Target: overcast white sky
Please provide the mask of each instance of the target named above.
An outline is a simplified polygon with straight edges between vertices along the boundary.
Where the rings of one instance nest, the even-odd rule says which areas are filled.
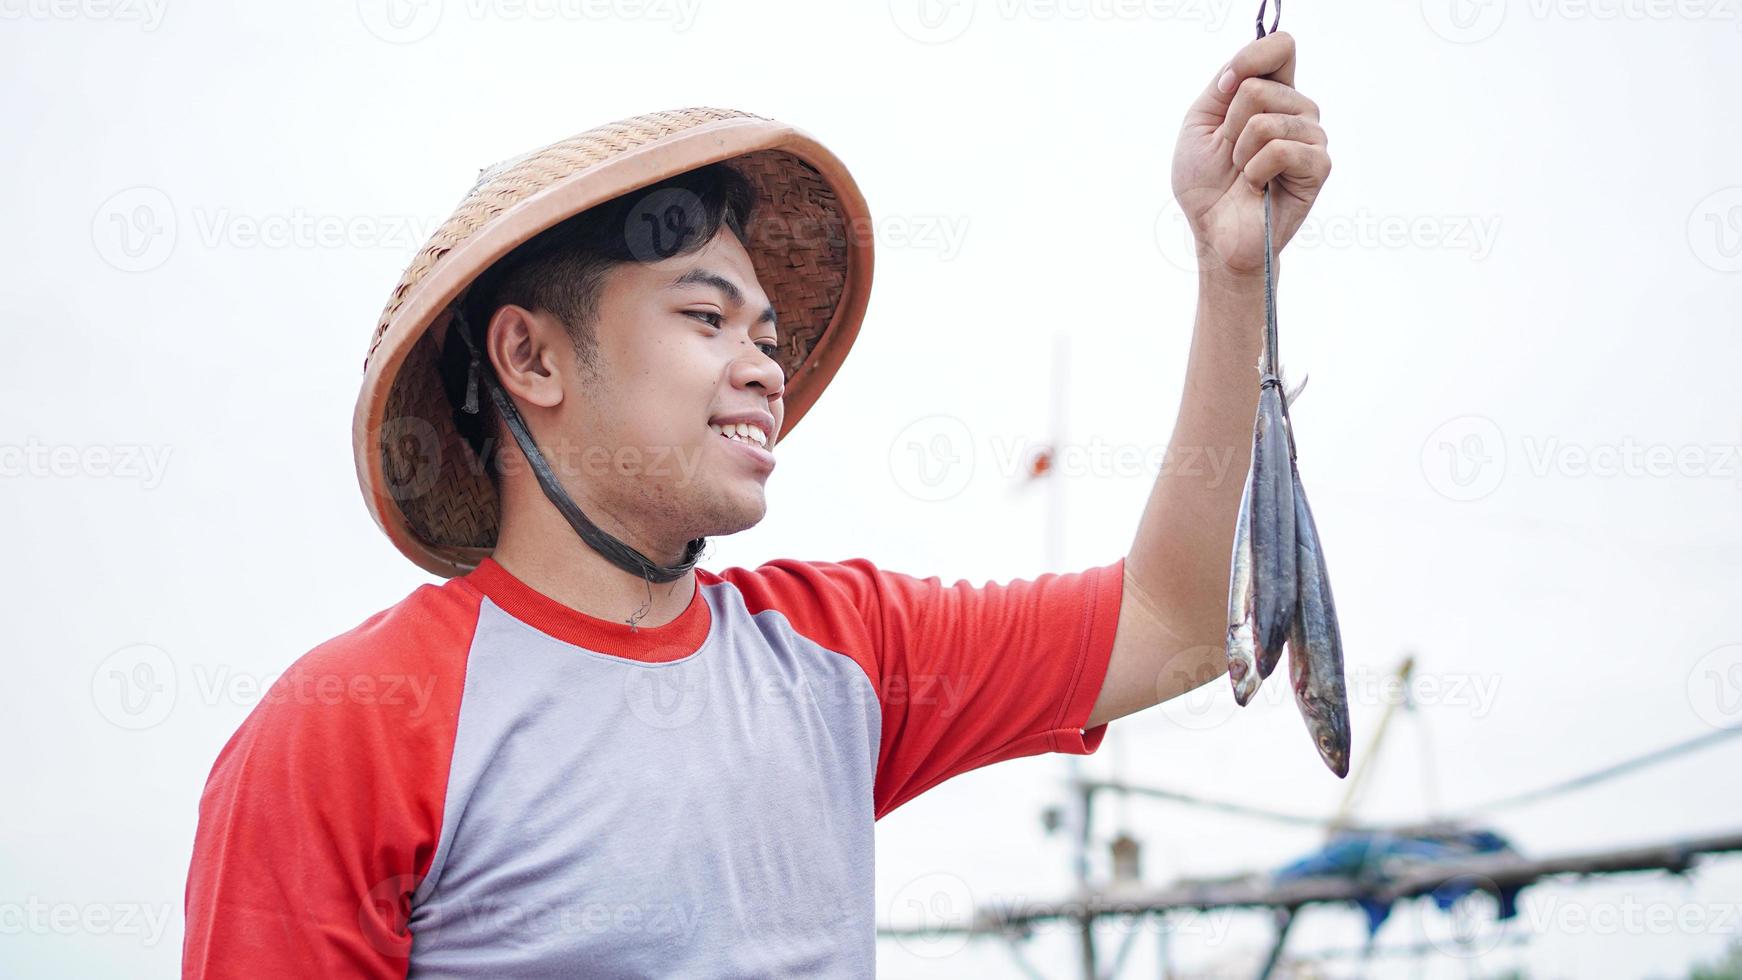
[[[879,0],[850,4],[713,0],[434,0],[240,5],[152,0],[0,0],[7,234],[0,238],[2,510],[9,515],[10,652],[0,729],[8,803],[0,813],[0,973],[12,976],[174,976],[197,795],[215,756],[267,681],[302,653],[429,581],[375,530],[356,491],[347,433],[368,335],[398,271],[485,164],[602,122],[657,108],[709,104],[742,108],[807,128],[849,163],[879,221],[876,282],[861,339],[834,386],[783,448],[764,524],[716,544],[709,567],[864,556],[897,570],[984,582],[1045,571],[1043,496],[1017,491],[1004,460],[1045,433],[1052,338],[1071,337],[1064,567],[1098,565],[1124,554],[1173,420],[1195,301],[1167,176],[1180,114],[1216,68],[1252,34],[1253,3],[1218,0]],[[1363,740],[1384,711],[1377,678],[1415,650],[1423,711],[1395,726],[1359,814],[1404,820],[1526,789],[1742,720],[1742,419],[1736,393],[1742,319],[1742,130],[1735,107],[1742,15],[1728,0],[1448,0],[1360,5],[1289,1],[1283,22],[1301,46],[1297,85],[1321,105],[1336,171],[1300,239],[1285,252],[1279,301],[1284,364],[1313,379],[1296,412],[1302,467],[1331,560]],[[1520,942],[1468,959],[1389,960],[1381,975],[1680,976],[1739,932],[1742,858],[1677,881],[1645,876],[1528,891]],[[1038,830],[1068,765],[1057,755],[994,766],[943,785],[878,824],[879,917],[927,900],[1045,898],[1068,885],[1067,848]],[[1329,812],[1340,798],[1277,683],[1238,715],[1223,683],[1190,702],[1123,719],[1083,770],[1294,811]],[[1728,744],[1616,783],[1497,816],[1495,825],[1533,855],[1730,829],[1742,822],[1742,744]],[[1271,868],[1314,847],[1314,833],[1133,801],[1122,817],[1143,842],[1149,881]],[[1249,972],[1268,925],[1253,915],[1177,920],[1176,965]],[[1015,969],[1001,948],[880,943],[880,972],[895,977],[998,975]],[[906,444],[942,431],[959,451],[947,500],[918,481]],[[1319,909],[1296,928],[1297,951],[1355,946],[1362,932],[1355,913]],[[1402,907],[1380,939],[1391,945],[1446,935],[1444,918]],[[1071,976],[1071,938],[1053,931],[1030,948],[1048,976]],[[1155,975],[1157,936],[1150,928],[1125,975]],[[115,668],[151,685],[123,704]]]

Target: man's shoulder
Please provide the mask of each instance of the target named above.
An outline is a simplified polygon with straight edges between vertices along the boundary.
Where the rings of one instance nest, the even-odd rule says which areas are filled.
[[[481,597],[477,590],[461,580],[423,585],[355,626],[314,646],[291,663],[268,689],[247,725],[348,738],[358,727],[399,729],[432,721],[450,720],[457,712],[465,678],[466,660],[476,628]]]
[[[395,603],[372,614],[353,627],[318,644],[301,656],[291,667],[338,670],[384,668],[429,665],[465,655],[477,625],[481,594],[461,578],[442,583],[420,585]]]
[[[885,573],[868,559],[816,560],[778,558],[766,561],[754,567],[729,567],[716,571],[700,571],[703,586],[728,584],[742,595],[752,610],[826,606],[842,603],[863,604]]]
[[[701,584],[732,588],[750,616],[766,613],[781,616],[794,632],[823,648],[855,659],[876,681],[879,635],[884,629],[893,583],[903,577],[881,569],[869,559],[811,560],[778,557],[751,568],[729,567],[715,573],[704,573]]]

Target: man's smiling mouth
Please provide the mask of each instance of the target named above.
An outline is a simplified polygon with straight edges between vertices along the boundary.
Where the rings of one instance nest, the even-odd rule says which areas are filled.
[[[710,430],[725,438],[749,443],[761,448],[766,448],[767,438],[763,430],[754,424],[742,422],[725,424],[709,423]]]
[[[712,417],[708,424],[711,431],[724,438],[742,442],[768,453],[776,423],[774,415],[762,410],[745,410],[725,413]]]

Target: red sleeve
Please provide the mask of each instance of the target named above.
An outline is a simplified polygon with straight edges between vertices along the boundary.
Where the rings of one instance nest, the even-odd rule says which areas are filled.
[[[838,563],[775,561],[753,570],[731,569],[720,574],[743,592],[752,613],[771,607],[785,614],[796,630],[820,645],[856,659],[871,679],[881,704],[882,732],[875,789],[875,813],[878,818],[950,777],[1000,761],[1047,752],[1090,754],[1098,748],[1107,726],[1082,731],[1105,679],[1122,599],[1123,559],[1083,571],[974,587],[964,580],[946,587],[938,577],[921,578],[884,570],[861,558]]]
[[[274,683],[219,754],[199,801],[199,819],[185,897],[184,978],[252,978],[266,976],[405,977],[412,938],[406,926],[412,893],[429,868],[440,832],[443,802],[464,676],[465,655],[476,623],[478,602],[461,589],[424,586],[401,603],[304,655]]]

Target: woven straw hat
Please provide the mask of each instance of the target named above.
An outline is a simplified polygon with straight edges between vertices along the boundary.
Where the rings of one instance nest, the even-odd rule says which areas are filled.
[[[703,165],[724,161],[746,176],[758,192],[747,245],[760,285],[773,301],[780,325],[780,360],[786,375],[782,438],[809,409],[836,372],[856,336],[868,299],[873,266],[866,202],[843,164],[808,134],[771,119],[728,109],[689,108],[641,115],[592,129],[485,169],[455,211],[417,254],[395,287],[374,331],[353,423],[353,449],[360,485],[373,518],[404,555],[432,573],[450,577],[466,573],[492,552],[497,537],[497,500],[491,479],[456,427],[437,366],[452,306],[482,271],[527,239],[594,205]]]

